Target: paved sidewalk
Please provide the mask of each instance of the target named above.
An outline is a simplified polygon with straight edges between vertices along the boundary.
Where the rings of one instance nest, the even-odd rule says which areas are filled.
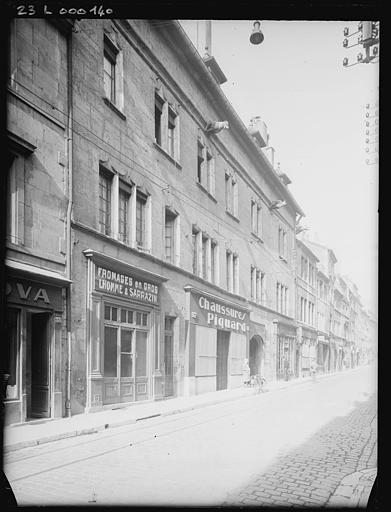
[[[3,432],[4,438],[3,452],[12,451],[65,438],[94,433],[106,429],[121,426],[154,417],[175,414],[219,403],[238,399],[255,394],[257,389],[250,387],[239,388],[206,393],[200,395],[179,397],[168,399],[133,404],[122,408],[108,409],[102,411],[82,414],[67,418],[36,420],[20,424],[11,425],[4,428]],[[294,385],[309,383],[312,379],[308,377],[289,381],[269,382],[267,390],[272,391],[285,388]],[[335,373],[317,375],[318,380],[334,376]]]

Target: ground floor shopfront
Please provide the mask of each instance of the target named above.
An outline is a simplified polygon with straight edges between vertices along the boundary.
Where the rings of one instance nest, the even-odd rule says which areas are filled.
[[[167,317],[162,328],[161,323],[161,287],[166,278],[155,273],[136,267],[93,250],[87,250],[83,252],[87,262],[87,295],[86,299],[87,319],[87,359],[88,363],[87,398],[87,410],[94,410],[102,407],[148,400],[152,398],[161,398],[167,393],[160,362],[161,355],[160,336],[164,331],[165,340],[169,339],[170,326]],[[167,345],[164,359],[169,374],[172,357],[167,357]]]
[[[276,376],[277,380],[287,380],[299,377],[300,365],[300,352],[297,340],[297,328],[295,324],[287,321],[275,321],[276,337]]]
[[[20,423],[40,418],[52,418],[61,417],[65,414],[66,402],[67,339],[66,328],[66,289],[69,283],[60,273],[48,270],[44,270],[22,263],[6,260],[6,310],[5,314],[6,334],[4,359],[5,363],[5,424]]]
[[[189,395],[238,387],[242,386],[244,381],[244,365],[249,356],[248,342],[249,324],[249,309],[243,304],[231,301],[189,285],[185,287],[186,299],[186,322],[188,326],[186,341],[186,366],[184,394]]]

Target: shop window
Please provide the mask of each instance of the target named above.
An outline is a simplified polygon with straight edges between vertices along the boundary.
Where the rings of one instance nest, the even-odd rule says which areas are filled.
[[[19,338],[19,311],[16,309],[8,308],[6,315],[6,339],[4,345],[3,359],[4,367],[4,376],[6,380],[6,394],[5,399],[15,399],[19,397],[18,380],[18,360]]]
[[[131,377],[133,373],[132,364],[132,338],[133,332],[128,329],[121,329],[121,377]]]
[[[136,331],[136,348],[137,352],[136,363],[136,377],[147,376],[147,332],[143,331]]]
[[[104,377],[117,377],[117,327],[105,326],[104,329]]]
[[[136,312],[136,325],[143,326],[147,326],[148,322],[148,313]]]

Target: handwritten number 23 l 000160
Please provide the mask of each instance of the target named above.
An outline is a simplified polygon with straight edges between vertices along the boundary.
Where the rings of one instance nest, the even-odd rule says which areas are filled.
[[[102,5],[96,6],[96,5],[89,9],[79,8],[66,8],[64,7],[59,9],[58,13],[54,13],[47,5],[43,5],[43,14],[46,15],[58,14],[61,15],[82,15],[90,14],[101,17],[107,15],[113,14],[113,10],[109,8],[105,9]],[[16,7],[17,13],[20,16],[32,16],[38,14],[34,5],[20,5]]]

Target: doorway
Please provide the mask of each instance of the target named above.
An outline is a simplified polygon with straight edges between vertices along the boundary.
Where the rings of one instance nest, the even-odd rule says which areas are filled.
[[[50,313],[41,312],[37,313],[33,312],[27,312],[27,322],[29,337],[28,341],[30,352],[29,363],[27,368],[30,373],[30,398],[28,401],[28,417],[33,418],[46,418],[50,417],[50,331],[49,327],[50,317]]]
[[[216,390],[220,390],[227,389],[228,381],[228,357],[229,349],[230,333],[229,331],[217,330],[216,369]]]
[[[166,315],[164,325],[164,396],[169,397],[174,395],[173,376],[173,330],[175,318],[167,316]]]
[[[261,374],[263,369],[262,367],[263,359],[263,342],[262,338],[258,335],[254,335],[250,340],[249,349],[249,356],[250,376],[254,375]]]

